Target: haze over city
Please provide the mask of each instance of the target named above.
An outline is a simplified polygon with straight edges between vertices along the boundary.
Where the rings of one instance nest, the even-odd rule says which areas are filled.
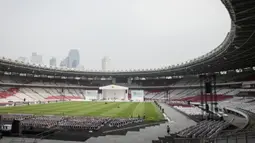
[[[230,19],[226,9],[220,1],[208,0],[197,0],[193,1],[181,0],[124,0],[120,1],[116,0],[89,0],[85,1],[79,0],[72,1],[62,0],[26,0],[22,1],[8,0],[0,0],[0,46],[1,52],[0,56],[8,57],[15,59],[21,56],[30,58],[33,51],[43,56],[43,64],[48,64],[51,57],[56,57],[58,65],[68,54],[69,50],[74,49],[79,50],[80,58],[80,64],[87,69],[101,69],[101,61],[104,56],[110,56],[113,69],[124,69],[155,68],[180,63],[189,60],[206,53],[215,48],[223,41],[230,29]]]

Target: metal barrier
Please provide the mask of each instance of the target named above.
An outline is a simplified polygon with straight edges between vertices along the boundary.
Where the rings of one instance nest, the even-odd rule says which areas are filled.
[[[252,132],[239,133],[235,134],[222,137],[220,137],[212,139],[205,141],[208,143],[255,143],[255,131],[250,131]]]

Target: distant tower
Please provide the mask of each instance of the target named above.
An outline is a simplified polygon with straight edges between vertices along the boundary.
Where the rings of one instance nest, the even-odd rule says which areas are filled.
[[[43,62],[42,55],[38,55],[37,53],[33,52],[31,58],[31,63],[38,64],[43,64]]]
[[[102,60],[102,70],[105,71],[110,70],[110,61],[111,61],[109,57],[104,57]]]
[[[29,62],[28,58],[24,57],[19,57],[17,60],[24,63],[28,63]]]
[[[69,62],[69,57],[66,57],[65,59],[60,62],[60,67],[68,67],[69,65],[68,66]]]
[[[68,58],[68,66],[66,67],[71,68],[77,68],[80,63],[80,58],[79,51],[77,49],[73,49],[69,51]]]
[[[55,67],[56,67],[57,63],[56,65],[56,58],[52,57],[49,62],[49,65]]]

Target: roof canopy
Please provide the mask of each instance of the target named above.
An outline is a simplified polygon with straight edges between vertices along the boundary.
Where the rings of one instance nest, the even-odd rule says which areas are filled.
[[[111,90],[128,90],[128,87],[121,86],[115,85],[111,84],[113,85],[110,85],[99,87],[99,89],[104,90],[106,89]]]

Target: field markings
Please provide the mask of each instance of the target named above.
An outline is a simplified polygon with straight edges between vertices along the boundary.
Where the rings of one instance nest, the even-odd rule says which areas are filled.
[[[16,113],[27,113],[31,114],[37,111],[37,109],[44,109],[53,108],[57,106],[61,106],[62,104],[53,103],[51,104],[41,104],[33,106],[25,105],[27,106],[17,106],[5,108],[4,110],[0,110],[0,112]]]
[[[104,102],[86,102],[82,101],[84,102],[66,102],[58,103],[44,104],[40,104],[32,106],[26,106],[12,107],[2,108],[0,109],[0,113],[14,113],[21,114],[23,113],[39,115],[60,115],[81,116],[94,116],[115,117],[131,117],[131,115],[136,118],[139,114],[141,118],[145,113],[146,120],[158,120],[163,118],[163,116],[159,110],[154,103],[142,102],[141,103],[137,102],[107,102],[107,104]]]
[[[65,108],[63,108],[57,111],[59,111],[64,112],[75,111],[75,109],[83,109],[87,109],[87,107],[92,107],[98,105],[94,103],[87,104],[89,103],[84,102],[86,103],[84,103],[80,102],[82,103],[68,105],[68,107],[66,104]],[[71,106],[74,105],[76,106]],[[80,110],[77,110],[78,111]]]
[[[65,109],[65,111],[67,107],[70,108],[77,106],[81,104],[82,103],[78,102],[75,104],[71,104],[73,103],[68,104],[64,104],[57,106],[55,106],[51,108],[42,109],[36,110],[39,112],[46,114],[50,114],[50,115],[55,113],[60,114],[61,114],[61,109]]]
[[[141,116],[139,117],[143,117],[145,113],[145,103],[141,103],[139,102],[132,114],[133,117],[138,117],[139,114]]]
[[[49,107],[52,106],[56,106],[56,103],[51,103],[53,104],[39,104],[31,106],[30,105],[28,106],[29,105],[21,106],[17,106],[7,107],[3,109],[0,110],[1,111],[5,110],[6,111],[10,111],[14,110],[17,111],[21,111],[33,108],[33,109],[40,108],[45,106]]]
[[[157,114],[158,117],[162,119],[164,119],[164,115],[163,114],[160,110],[156,105],[157,104],[153,103],[152,104],[155,108],[154,109]]]
[[[125,103],[121,103],[119,104],[119,108],[112,108],[112,109],[105,112],[99,115],[106,116],[117,116],[115,115],[121,112],[124,112],[128,109],[131,104],[127,102]]]
[[[148,102],[144,103],[146,104],[145,109],[146,115],[146,119],[151,120],[159,120],[163,119],[163,115],[162,114],[159,110],[154,103]]]
[[[59,109],[65,109],[66,111],[66,107],[79,106],[77,105],[81,104],[80,102],[76,102],[75,104],[72,102],[63,102],[61,103],[42,104],[39,104],[35,106],[22,106],[22,108],[11,107],[10,106],[8,110],[4,111],[4,112],[11,113],[21,113],[38,114],[49,114],[47,115],[54,113],[60,114],[61,112],[60,113]],[[3,111],[4,110],[0,110],[0,112],[3,112]]]
[[[68,112],[67,115],[79,115],[83,116],[88,115],[89,112],[94,111],[92,110],[99,108],[103,108],[101,107],[105,104],[101,102],[93,102],[93,104],[84,105],[80,106],[76,106],[78,107],[69,111],[73,111],[72,112]]]
[[[139,104],[135,102],[131,102],[133,103],[130,103],[129,107],[127,108],[125,112],[120,112],[116,114],[116,116],[125,117],[131,117],[129,116],[133,115],[133,113],[135,109],[138,105]]]
[[[61,114],[68,115],[70,113],[74,113],[82,109],[82,108],[86,109],[87,107],[91,106],[90,104],[76,103],[78,104],[70,105],[66,105],[62,106],[62,107],[59,111],[59,109],[54,111],[54,110],[47,113],[52,113]]]
[[[108,103],[101,106],[100,107],[100,108],[93,109],[93,110],[87,113],[87,115],[94,116],[95,115],[99,115],[103,113],[108,111],[109,110],[114,109],[112,108],[117,108],[118,107],[120,103],[118,102],[111,102],[110,104]]]

